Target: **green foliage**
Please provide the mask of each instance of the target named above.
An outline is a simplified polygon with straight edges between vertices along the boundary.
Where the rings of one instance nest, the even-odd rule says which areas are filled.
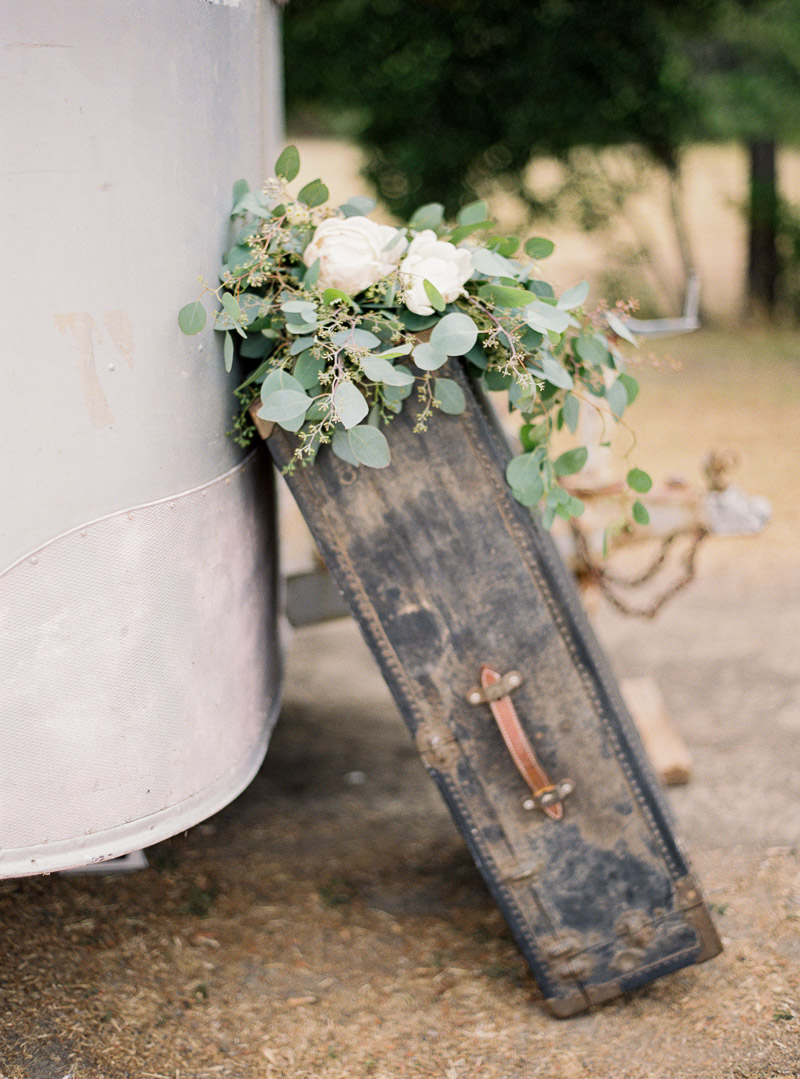
[[[697,97],[671,44],[670,27],[676,22],[706,26],[718,4],[701,0],[644,0],[638,5],[626,0],[493,0],[429,0],[425,3],[403,0],[304,0],[287,6],[284,21],[286,89],[290,120],[317,122],[346,115],[357,120],[349,134],[357,137],[367,154],[367,174],[384,201],[405,218],[421,203],[444,202],[448,216],[499,175],[506,186],[525,195],[525,171],[533,153],[564,154],[577,144],[596,147],[635,142],[647,148],[657,159],[671,164],[692,127]],[[437,227],[427,223],[412,221],[414,228]]]
[[[687,79],[692,83],[700,109],[696,112],[694,133],[698,138],[747,141],[769,139],[786,143],[800,143],[800,8],[795,0],[764,0],[743,6],[733,0],[723,0],[712,32],[701,35],[681,35],[675,45],[683,52]]]
[[[296,147],[292,145],[286,147],[280,155],[275,166],[275,172],[276,176],[284,179],[289,182],[295,179],[300,170],[300,157]]]
[[[179,311],[178,318],[179,327],[184,334],[189,335],[194,335],[202,331],[206,324],[206,313],[201,301],[196,301],[186,305]]]
[[[245,411],[260,397],[258,416],[297,436],[292,467],[311,464],[324,446],[353,467],[386,468],[390,462],[390,447],[383,429],[403,408],[416,408],[415,428],[423,433],[435,412],[458,416],[467,407],[464,390],[453,369],[461,360],[488,390],[505,390],[509,406],[522,414],[522,453],[508,464],[507,481],[520,504],[541,509],[543,523],[580,514],[584,507],[559,481],[578,472],[588,459],[584,445],[553,454],[551,436],[563,427],[576,434],[583,399],[604,397],[617,418],[637,393],[636,382],[625,374],[616,341],[631,338],[621,310],[584,312],[589,289],[584,281],[556,296],[550,283],[530,275],[538,270],[530,254],[519,255],[517,238],[489,234],[481,244],[472,230],[491,232],[484,204],[476,202],[462,209],[456,229],[448,229],[438,202],[421,207],[405,230],[378,226],[354,210],[368,207],[354,198],[337,209],[318,202],[326,186],[316,179],[293,197],[287,185],[299,171],[299,156],[289,148],[278,158],[278,176],[269,179],[256,197],[241,180],[234,188],[234,209],[246,223],[223,264],[218,287],[204,286],[218,303],[213,325],[222,334],[224,367],[231,371],[237,352],[245,376],[237,391],[245,410],[235,423],[235,438],[243,445],[252,431]],[[185,334],[198,333],[206,322],[201,300],[180,309],[179,324]],[[414,246],[414,236],[429,229],[439,229],[435,254],[425,263],[426,241]],[[632,468],[627,481],[636,492],[648,490],[649,476]],[[532,246],[537,258],[551,251],[543,240]],[[616,379],[607,385],[608,370],[616,371]],[[605,318],[608,335],[597,329]]]
[[[626,478],[626,482],[630,488],[640,493],[646,493],[652,488],[652,479],[647,473],[640,469],[634,468],[629,471]]]

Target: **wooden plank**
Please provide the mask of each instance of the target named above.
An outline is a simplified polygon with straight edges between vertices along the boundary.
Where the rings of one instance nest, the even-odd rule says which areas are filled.
[[[692,769],[691,755],[683,739],[673,723],[658,685],[652,677],[621,678],[620,689],[642,740],[644,747],[656,773],[665,785],[673,786],[684,785],[689,781]]]

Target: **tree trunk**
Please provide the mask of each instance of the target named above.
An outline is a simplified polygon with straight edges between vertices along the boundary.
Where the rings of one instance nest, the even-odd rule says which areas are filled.
[[[778,198],[776,176],[776,143],[770,140],[757,140],[749,143],[750,173],[749,240],[747,282],[748,301],[752,309],[765,313],[773,313],[776,302],[779,263],[776,239],[778,222]]]

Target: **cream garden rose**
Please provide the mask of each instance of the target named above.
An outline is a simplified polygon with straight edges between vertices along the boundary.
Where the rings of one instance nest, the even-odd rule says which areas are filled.
[[[434,310],[425,290],[423,281],[428,280],[438,291],[446,303],[453,301],[465,292],[464,285],[473,272],[472,258],[468,250],[457,247],[448,242],[438,240],[433,230],[423,230],[411,241],[407,253],[400,266],[400,276],[404,291],[405,304],[414,313],[421,315],[430,315]]]
[[[318,258],[320,262],[319,286],[337,288],[353,297],[394,271],[408,244],[398,229],[389,226],[381,225],[364,216],[352,216],[344,219],[329,217],[318,225],[303,255],[304,262],[309,268]]]

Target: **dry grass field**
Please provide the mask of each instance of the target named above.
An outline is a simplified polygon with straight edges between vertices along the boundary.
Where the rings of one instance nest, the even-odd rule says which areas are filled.
[[[719,326],[648,349],[636,371],[643,389],[630,417],[641,438],[637,458],[658,477],[678,472],[699,483],[699,463],[709,448],[734,450],[742,460],[735,481],[772,499],[774,520],[759,538],[710,540],[701,554],[697,579],[651,623],[627,620],[604,606],[597,614],[596,629],[618,674],[655,676],[695,760],[692,782],[669,793],[678,826],[705,886],[726,948],[721,956],[571,1021],[552,1019],[432,786],[354,624],[346,620],[297,632],[290,647],[284,709],[263,769],[246,793],[215,818],[150,850],[150,868],[128,878],[38,878],[0,883],[0,1075],[7,1079],[606,1079],[796,1079],[800,1074],[800,790],[797,743],[800,726],[800,488],[800,341],[794,332]],[[734,150],[702,149],[687,158],[687,207],[710,310],[720,322],[735,313],[741,288],[741,225],[730,203],[741,197],[742,163]],[[603,258],[599,240],[562,231],[556,267],[565,284],[593,273]],[[353,194],[353,152],[304,144],[305,178],[335,173],[334,195]],[[641,220],[657,233],[657,199]]]

